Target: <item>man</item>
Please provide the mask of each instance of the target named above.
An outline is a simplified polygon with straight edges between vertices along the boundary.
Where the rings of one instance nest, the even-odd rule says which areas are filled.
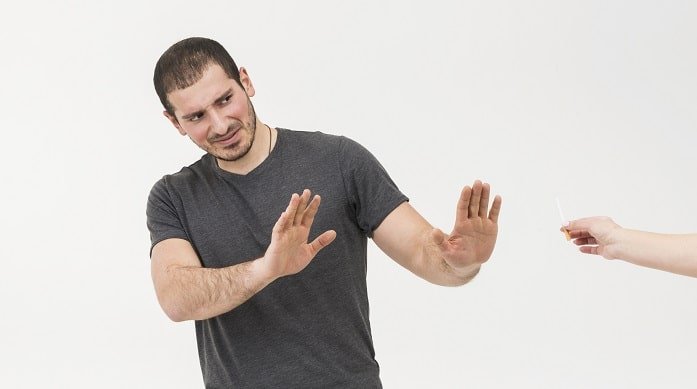
[[[375,158],[365,148],[345,137],[272,128],[259,120],[250,100],[256,92],[246,69],[238,68],[220,43],[205,38],[190,38],[174,44],[159,58],[154,75],[155,88],[165,109],[164,114],[179,132],[207,152],[200,160],[175,174],[165,176],[154,185],[148,201],[147,215],[151,238],[152,277],[162,310],[174,321],[196,320],[196,333],[205,387],[265,387],[372,388],[381,386],[371,338],[366,287],[367,236],[399,264],[428,281],[443,285],[461,285],[473,278],[494,250],[501,199],[497,195],[488,211],[490,187],[478,181],[461,191],[454,230],[449,236],[431,226],[410,205]],[[313,196],[308,188],[322,194]]]

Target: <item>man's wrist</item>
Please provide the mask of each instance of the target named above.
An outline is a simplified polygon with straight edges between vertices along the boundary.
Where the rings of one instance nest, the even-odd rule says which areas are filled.
[[[264,287],[279,278],[280,278],[273,270],[269,265],[266,257],[261,257],[252,261],[250,265],[250,269],[252,273],[261,282]]]

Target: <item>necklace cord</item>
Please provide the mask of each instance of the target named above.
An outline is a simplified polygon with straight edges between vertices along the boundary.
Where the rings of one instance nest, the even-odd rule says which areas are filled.
[[[268,125],[264,124],[267,126],[269,133],[269,149],[268,154],[269,156],[271,152],[272,142],[272,133],[271,129]]]

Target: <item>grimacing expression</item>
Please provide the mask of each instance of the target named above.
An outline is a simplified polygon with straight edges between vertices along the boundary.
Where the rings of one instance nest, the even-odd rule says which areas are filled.
[[[242,86],[228,76],[218,64],[211,64],[196,83],[186,88],[172,91],[166,96],[174,109],[174,117],[165,111],[165,114],[182,135],[188,135],[192,141],[202,149],[220,160],[235,161],[245,156],[250,150],[254,140],[256,131],[256,115],[249,97],[254,95],[254,89],[244,68],[240,69],[240,82]]]

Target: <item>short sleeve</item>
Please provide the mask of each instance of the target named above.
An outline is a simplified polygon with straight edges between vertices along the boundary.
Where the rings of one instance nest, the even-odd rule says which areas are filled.
[[[164,177],[156,183],[151,190],[148,199],[146,211],[147,221],[147,226],[150,232],[151,243],[150,250],[150,254],[152,254],[152,248],[158,243],[163,240],[173,238],[178,238],[190,240],[183,226],[169,191]]]
[[[398,188],[387,172],[375,157],[363,146],[348,138],[342,137],[340,142],[339,163],[349,201],[354,209],[358,225],[367,236],[372,237],[374,231],[381,223],[395,208],[408,199]]]

